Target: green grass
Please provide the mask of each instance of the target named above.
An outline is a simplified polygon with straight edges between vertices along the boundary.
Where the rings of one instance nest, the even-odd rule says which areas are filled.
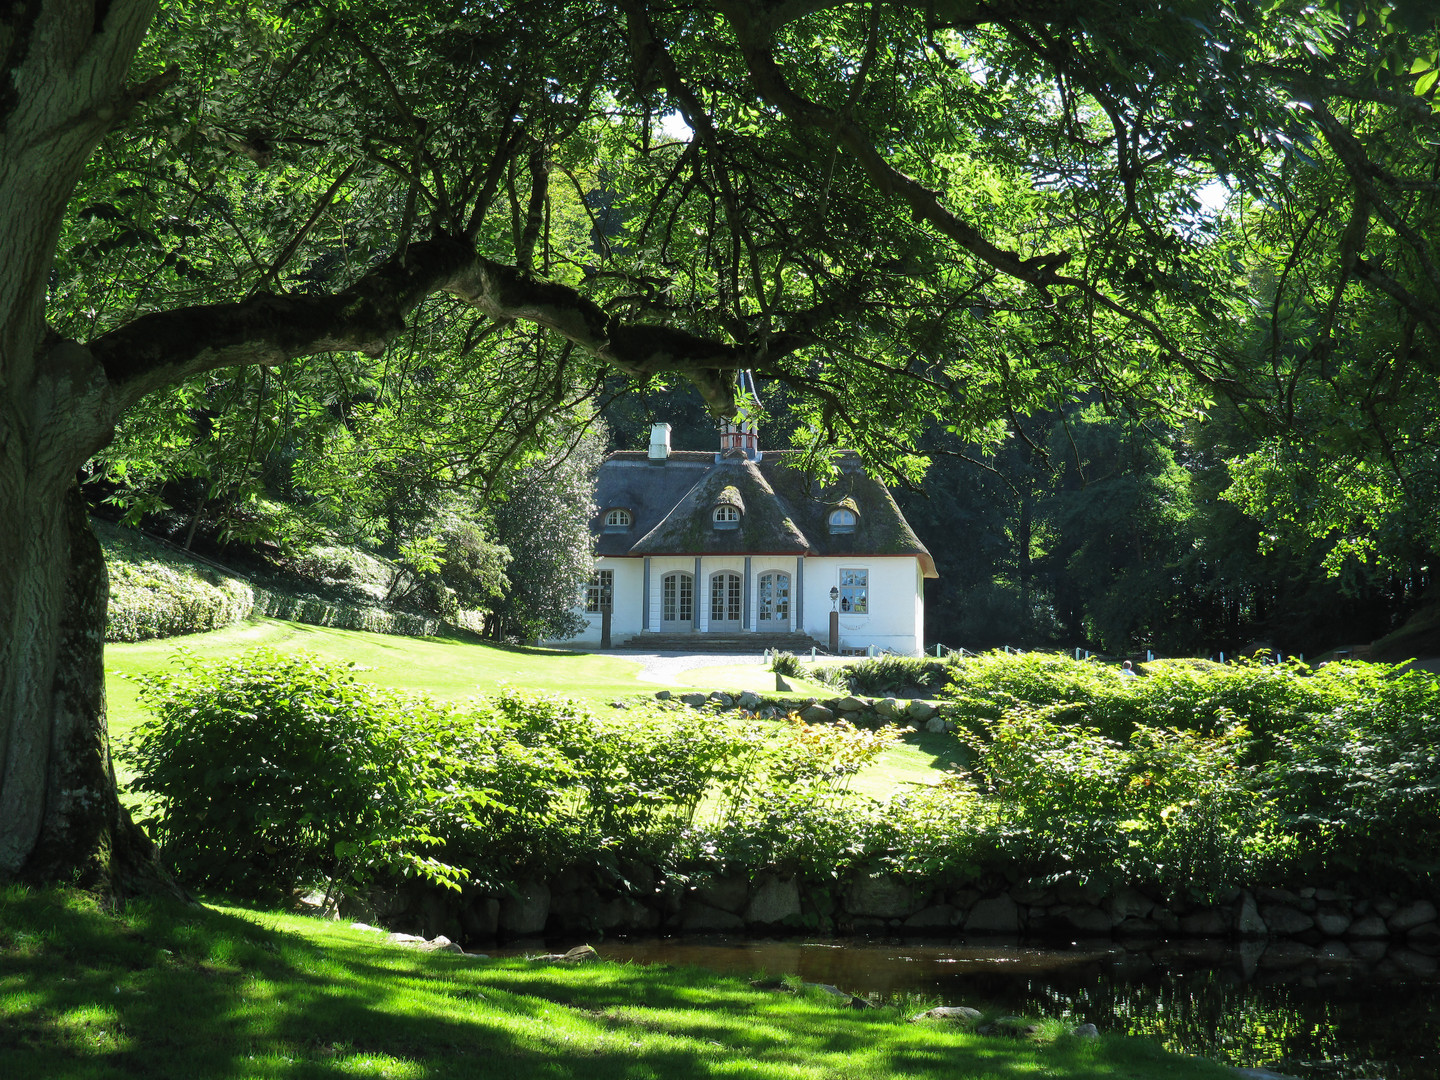
[[[678,672],[676,682],[682,685],[706,689],[743,690],[794,700],[805,700],[812,697],[829,698],[840,696],[835,689],[815,680],[786,677],[786,682],[793,688],[787,692],[776,692],[775,672],[763,663],[745,663],[694,668]]]
[[[416,638],[327,628],[270,619],[252,619],[220,631],[137,643],[107,645],[105,653],[109,720],[112,735],[124,733],[145,717],[137,699],[137,685],[125,677],[167,668],[181,645],[202,660],[212,660],[264,645],[285,651],[305,650],[323,658],[356,664],[362,679],[399,690],[424,693],[441,700],[458,700],[490,694],[502,683],[598,702],[641,693],[653,693],[658,684],[639,681],[639,664],[611,656],[570,651],[501,646],[449,638]]]
[[[361,678],[394,689],[425,693],[442,700],[461,700],[490,693],[503,683],[581,699],[593,704],[653,693],[661,684],[641,678],[637,662],[605,654],[502,646],[457,639],[422,639],[327,628],[270,619],[253,619],[216,632],[106,647],[106,686],[111,737],[122,737],[145,717],[132,676],[164,669],[175,662],[177,648],[183,647],[202,660],[212,660],[264,645],[287,651],[304,650],[328,659],[356,663]],[[853,780],[852,790],[883,800],[901,784],[934,784],[952,764],[969,765],[967,751],[953,736],[911,732]],[[761,664],[748,663],[692,669],[679,673],[674,687],[774,693],[774,674]],[[817,682],[790,680],[795,689],[790,698],[833,697],[837,692]],[[122,785],[126,777],[123,765],[119,768]]]
[[[1218,1080],[1233,1074],[1213,1063],[1168,1055],[1148,1041],[1108,1036],[1092,1042],[1077,1040],[1052,1021],[1033,1039],[978,1036],[949,1026],[905,1022],[919,1006],[852,1011],[823,996],[760,991],[741,981],[692,969],[600,963],[571,968],[519,959],[491,960],[410,951],[337,923],[238,908],[202,909],[133,902],[122,914],[108,914],[79,893],[0,891],[0,1076],[18,1078],[298,1078],[384,1077],[431,1080],[582,1077],[586,1080],[683,1080],[742,1077],[782,1080],[855,1080],[899,1076],[953,1080],[1047,1077],[1059,1080],[1120,1080],[1131,1077]]]

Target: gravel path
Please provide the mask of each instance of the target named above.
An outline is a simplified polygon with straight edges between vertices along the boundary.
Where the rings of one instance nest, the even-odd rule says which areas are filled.
[[[659,683],[672,682],[679,673],[693,668],[750,664],[761,665],[764,661],[764,653],[729,653],[647,652],[627,650],[610,650],[603,654],[637,662],[641,665],[640,678]]]

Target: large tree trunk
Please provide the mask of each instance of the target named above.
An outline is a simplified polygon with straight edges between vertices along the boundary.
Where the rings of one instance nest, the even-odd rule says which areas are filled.
[[[43,313],[51,260],[69,197],[99,139],[144,93],[126,89],[127,70],[154,11],[154,0],[38,0],[11,6],[0,25],[0,317],[0,879],[77,883],[116,896],[167,885],[149,843],[118,802],[106,731],[102,653],[108,587],[103,559],[75,484],[76,471],[110,436],[118,411],[105,373],[90,351],[47,332]]]
[[[0,655],[0,876],[36,882],[68,882],[115,897],[171,887],[159,869],[153,846],[119,803],[106,730],[103,653],[108,585],[104,559],[74,483],[38,483],[8,475],[0,486],[0,514],[23,527],[5,530],[0,545],[0,607],[7,615]]]

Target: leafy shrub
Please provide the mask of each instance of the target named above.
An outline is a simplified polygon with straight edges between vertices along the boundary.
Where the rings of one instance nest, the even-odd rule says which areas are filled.
[[[1015,707],[1046,707],[1058,723],[1084,723],[1099,729],[1110,738],[1123,739],[1145,716],[1145,707],[1136,690],[1141,680],[1126,680],[1116,668],[1093,661],[1078,661],[1062,654],[994,652],[952,659],[948,670],[950,685],[941,695],[956,703],[954,714],[974,732],[981,734]]]
[[[838,665],[817,665],[802,672],[791,654],[780,654],[786,659],[787,669],[774,668],[782,674],[809,677],[842,691],[871,695],[893,694],[909,688],[924,690],[936,689],[943,685],[947,672],[953,661],[912,657],[888,654]],[[795,666],[793,671],[787,666],[793,662]]]
[[[783,676],[791,678],[801,678],[807,676],[800,660],[795,654],[781,651],[775,654],[772,661],[771,670]]]
[[[1440,676],[1418,671],[1397,676],[1387,668],[1379,675],[1367,665],[1332,666],[1331,680],[1365,692],[1350,695],[1326,712],[1315,712],[1274,736],[1272,752],[1262,767],[1261,783],[1266,798],[1272,801],[1298,848],[1296,856],[1302,874],[1320,870],[1362,875],[1374,882],[1434,880],[1440,873],[1440,696]]]
[[[490,800],[465,774],[451,711],[421,699],[407,700],[357,681],[347,668],[305,656],[262,649],[199,667],[182,651],[179,658],[189,671],[146,676],[140,698],[157,715],[139,728],[122,752],[136,774],[131,787],[149,797],[152,813],[146,825],[183,880],[259,893],[282,891],[301,883],[362,881],[382,868],[453,883],[461,873],[434,858],[442,834]]]
[[[1265,806],[1238,760],[1248,732],[1241,725],[1211,735],[1142,726],[1124,746],[1093,727],[1059,720],[1065,706],[1018,707],[1008,711],[993,727],[978,762],[993,794],[1002,844],[1034,875],[1074,872],[1107,880],[1126,880],[1207,893],[1231,882],[1253,880],[1271,846]]]

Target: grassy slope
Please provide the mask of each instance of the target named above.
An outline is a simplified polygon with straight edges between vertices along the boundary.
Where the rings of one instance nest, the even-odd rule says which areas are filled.
[[[421,639],[319,627],[270,619],[256,619],[216,632],[131,644],[111,644],[106,649],[107,692],[112,733],[125,731],[144,716],[136,700],[136,686],[124,677],[166,668],[181,646],[206,661],[263,645],[284,651],[304,650],[327,659],[356,664],[362,678],[395,689],[426,693],[438,699],[456,700],[488,694],[503,682],[598,702],[643,691],[636,663],[610,656],[565,651],[496,646],[442,638]]]
[[[455,700],[487,694],[503,683],[584,699],[595,704],[638,694],[651,695],[659,684],[641,679],[639,665],[620,656],[500,646],[452,639],[420,639],[327,628],[260,618],[211,633],[106,647],[107,696],[111,737],[124,735],[145,717],[132,676],[166,668],[182,646],[204,661],[263,645],[285,651],[304,650],[332,660],[354,662],[365,680],[402,690],[424,692],[438,699]],[[963,749],[952,736],[911,733],[853,781],[855,791],[883,799],[900,783],[934,783],[953,760],[964,764]],[[675,688],[773,691],[775,675],[759,664],[740,664],[683,671]],[[818,683],[794,680],[794,697],[833,696],[837,692]]]
[[[905,1023],[909,1009],[850,1011],[821,995],[798,996],[754,990],[744,982],[693,970],[598,963],[577,968],[420,953],[389,945],[378,935],[311,919],[232,908],[210,911],[133,904],[120,916],[103,913],[82,897],[61,892],[31,893],[17,887],[0,893],[0,1077],[90,1080],[113,1077],[198,1078],[552,1078],[683,1080],[730,1077],[820,1080],[899,1076],[953,1080],[1017,1077],[1112,1080],[1131,1077],[1218,1080],[1234,1074],[1212,1063],[1166,1055],[1146,1041],[1112,1037],[1085,1043],[1051,1022],[1037,1039],[981,1037],[945,1025]]]

